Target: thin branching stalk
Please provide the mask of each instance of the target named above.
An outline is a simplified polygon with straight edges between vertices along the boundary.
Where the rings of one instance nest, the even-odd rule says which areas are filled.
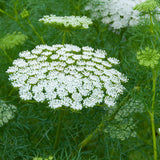
[[[107,118],[107,114],[106,117],[105,115],[106,119],[103,119],[102,121],[94,131],[90,134],[78,145],[78,149],[82,149],[83,148],[94,138],[97,133],[98,135],[98,132],[103,130],[105,127],[105,122],[108,121],[112,121],[115,117],[118,112],[124,104],[124,103],[128,101],[131,97],[131,95],[130,97],[131,93],[128,93],[127,95],[121,102],[114,113],[109,117]]]
[[[32,29],[34,32],[39,38],[42,42],[44,45],[45,43],[42,36],[38,33],[28,18],[27,21],[29,25]]]
[[[56,150],[59,144],[61,133],[63,122],[65,112],[64,109],[61,109],[59,115],[59,117],[58,124],[59,122],[56,134],[56,137],[54,145],[54,150]]]
[[[152,131],[153,143],[154,156],[154,160],[157,160],[157,151],[156,138],[155,129],[154,114],[154,108],[155,100],[156,86],[156,80],[157,74],[155,70],[153,68],[152,72],[153,76],[153,86],[152,90],[153,94],[152,99],[152,104],[151,111],[149,111],[150,118],[151,122]]]
[[[64,31],[63,36],[62,44],[63,46],[65,42],[66,32],[68,31]]]
[[[150,15],[150,31],[153,35],[153,22],[152,13],[148,14]]]
[[[78,146],[78,148],[79,150],[83,148],[98,134],[98,132],[104,128],[104,119],[98,126],[91,134],[87,136],[88,137],[84,139]]]
[[[123,44],[122,46],[123,42],[125,33],[127,30],[127,28],[125,28],[121,30],[120,33],[120,40],[119,47],[118,58],[121,62],[122,60],[123,55],[122,52],[122,48]],[[120,63],[120,67],[122,64],[123,63]]]
[[[4,10],[0,9],[0,12],[6,15],[11,19],[15,21],[16,19],[12,16],[6,12]]]
[[[16,18],[16,21],[18,21],[18,14],[17,9],[17,5],[19,1],[20,0],[17,0],[14,5],[14,9]]]
[[[152,69],[153,84],[152,89],[152,95],[153,93],[152,98],[152,104],[151,111],[149,111],[150,118],[151,122],[152,131],[153,145],[154,156],[154,160],[157,160],[157,149],[156,140],[155,129],[154,114],[155,97],[156,91],[156,81],[157,73],[156,69]],[[153,35],[154,27],[153,29],[154,25],[153,22],[152,13],[148,14],[150,15],[150,31]]]

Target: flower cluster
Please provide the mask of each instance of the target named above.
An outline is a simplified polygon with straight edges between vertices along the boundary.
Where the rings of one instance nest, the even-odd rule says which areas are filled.
[[[118,139],[122,140],[122,141],[129,138],[130,137],[136,137],[137,133],[136,135],[135,127],[136,129],[135,123],[135,119],[134,117],[136,113],[143,113],[145,108],[143,103],[139,100],[137,100],[131,99],[130,101],[123,106],[122,107],[116,115],[114,121],[108,123],[106,129],[105,128],[105,133],[109,134],[111,138]],[[112,115],[116,109],[117,108],[116,104],[111,111],[111,108],[109,111],[109,115]]]
[[[16,107],[13,105],[7,105],[4,101],[0,100],[0,127],[4,125],[4,123],[6,123],[11,119],[14,117],[14,112],[16,111]]]
[[[139,64],[147,67],[151,67],[152,69],[156,67],[158,65],[160,57],[160,55],[157,50],[153,49],[151,49],[148,47],[146,47],[145,50],[138,51],[137,54],[137,59],[139,60]]]
[[[29,12],[25,9],[23,9],[23,10],[20,14],[23,19],[27,18],[29,16]]]
[[[15,33],[9,34],[9,33],[0,39],[0,48],[5,49],[11,49],[15,47],[16,45],[20,45],[24,43],[24,42],[27,38],[28,37],[20,32],[16,33],[18,32],[13,32]]]
[[[103,23],[108,24],[113,28],[116,29],[120,29],[129,26],[133,26],[138,24],[140,18],[139,15],[140,12],[136,10],[134,10],[134,7],[138,4],[145,1],[146,0],[97,0],[93,0],[89,2],[85,9],[86,10],[91,10],[92,12],[92,18],[97,19],[97,18],[101,18]]]
[[[81,17],[77,16],[66,16],[62,17],[54,15],[47,15],[42,18],[38,20],[46,24],[52,24],[58,27],[59,28],[72,28],[85,29],[89,28],[89,25],[92,24],[92,20],[91,19],[86,17],[86,16]]]
[[[116,97],[123,92],[124,88],[121,84],[121,82],[127,82],[127,78],[123,74],[116,70],[111,68],[113,64],[114,65],[120,62],[115,58],[107,57],[107,53],[103,50],[95,50],[95,52],[93,48],[87,46],[80,48],[77,46],[68,44],[62,45],[55,45],[50,46],[46,45],[39,45],[31,51],[24,51],[18,54],[20,58],[13,61],[13,65],[6,71],[10,74],[9,79],[14,87],[18,87],[20,96],[24,100],[30,100],[34,99],[38,102],[48,101],[51,108],[55,108],[65,106],[69,106],[74,109],[82,109],[82,107],[92,107],[99,103],[104,103],[109,106],[114,106]]]
[[[134,9],[139,10],[137,11],[150,12],[156,9],[157,7],[157,2],[154,0],[146,0],[146,1],[137,5],[136,5]]]

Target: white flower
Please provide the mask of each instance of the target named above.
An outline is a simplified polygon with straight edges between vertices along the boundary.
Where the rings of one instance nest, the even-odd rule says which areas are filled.
[[[91,0],[87,5],[85,8],[85,10],[91,10],[92,14],[92,18],[95,19],[101,18],[102,22],[106,24],[108,24],[114,29],[120,29],[129,26],[133,26],[138,24],[140,19],[139,11],[135,10],[134,9],[135,6],[140,3],[146,1],[144,0]]]
[[[88,46],[80,48],[73,45],[66,44],[64,45],[52,45],[54,46],[40,45],[38,46],[30,52],[26,51],[20,53],[20,58],[13,61],[13,66],[9,67],[7,71],[10,75],[9,74],[9,79],[12,83],[13,86],[19,88],[19,92],[20,96],[23,100],[31,100],[33,99],[38,102],[44,102],[48,101],[49,107],[54,108],[65,106],[70,107],[74,109],[82,109],[82,107],[93,107],[99,103],[104,103],[109,106],[115,105],[115,101],[118,96],[123,93],[124,88],[121,82],[127,82],[127,78],[123,74],[116,70],[111,68],[113,65],[118,64],[118,60],[114,58],[107,58],[107,53],[102,50],[98,50],[94,51],[94,49]],[[29,59],[28,56],[32,57],[34,59]],[[23,56],[27,54],[27,57]]]
[[[119,64],[119,60],[118,60],[115,58],[113,58],[109,57],[108,60],[111,64]]]
[[[0,127],[4,125],[4,123],[6,123],[11,119],[14,117],[14,112],[16,112],[17,108],[13,105],[9,104],[9,105],[4,102],[5,101],[0,100]]]
[[[51,24],[62,27],[69,28],[69,27],[74,28],[81,28],[85,29],[89,28],[89,25],[92,24],[92,20],[91,19],[86,17],[86,16],[81,17],[77,16],[66,16],[62,17],[54,15],[51,14],[50,16],[48,15],[44,16],[43,18],[39,19],[39,21],[44,23],[47,24]],[[74,50],[79,51],[77,50],[78,48],[76,47],[72,49],[72,51],[76,51]]]

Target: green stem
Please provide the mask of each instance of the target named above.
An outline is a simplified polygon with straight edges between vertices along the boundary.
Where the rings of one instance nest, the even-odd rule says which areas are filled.
[[[54,150],[56,150],[58,146],[60,138],[62,127],[63,122],[64,114],[65,113],[63,109],[61,110],[60,111],[59,116],[59,120],[58,124],[59,122],[56,134],[56,137],[54,145]]]
[[[45,43],[42,36],[39,34],[31,23],[29,19],[27,19],[29,25],[37,36],[39,37],[43,44],[45,44]]]
[[[11,96],[14,90],[14,88],[12,88],[9,93],[8,96],[9,98]]]
[[[0,8],[0,12],[6,15],[13,20],[17,20],[16,19],[3,10],[1,9]]]
[[[5,54],[11,62],[13,61],[6,51],[4,50],[6,49],[1,48]]]
[[[150,15],[150,31],[153,35],[153,20],[151,12],[149,15]]]
[[[94,138],[97,133],[104,128],[104,121],[102,121],[98,126],[91,134],[87,136],[88,137],[84,139],[78,146],[78,148],[79,150],[83,148],[90,142],[92,138]]]
[[[17,0],[14,5],[14,9],[16,18],[16,21],[18,21],[18,17],[17,6],[19,0]]]
[[[157,74],[156,71],[153,70],[152,72],[153,76],[153,86],[152,90],[153,94],[152,99],[152,104],[151,111],[149,111],[150,118],[151,122],[152,131],[153,143],[154,156],[154,160],[157,160],[157,151],[156,138],[155,129],[154,114],[154,108],[155,100],[156,86],[156,78]]]
[[[122,53],[123,39],[124,35],[127,30],[126,28],[124,29],[122,29],[120,33],[120,41],[118,45],[120,47],[118,48],[119,50],[118,58],[121,62],[122,60],[123,54]],[[122,64],[123,63],[120,63],[120,67]]]
[[[63,35],[62,44],[63,45],[64,45],[66,36],[66,32],[68,31],[64,31]]]
[[[78,149],[82,149],[83,148],[94,138],[97,133],[105,128],[105,122],[108,121],[112,121],[115,117],[118,112],[125,103],[127,101],[131,98],[130,93],[121,101],[121,102],[114,113],[113,113],[108,119],[106,114],[105,118],[106,116],[106,121],[104,118],[102,121],[94,131],[90,134],[78,145]]]

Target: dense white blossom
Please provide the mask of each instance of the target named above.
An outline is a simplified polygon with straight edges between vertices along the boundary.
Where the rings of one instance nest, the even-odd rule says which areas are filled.
[[[6,123],[11,119],[14,117],[14,112],[16,112],[16,107],[15,106],[10,104],[6,104],[4,101],[0,100],[0,127],[4,125],[4,123]]]
[[[99,103],[104,103],[109,106],[113,106],[117,97],[123,92],[124,88],[121,82],[127,82],[127,78],[123,74],[116,70],[110,67],[113,65],[120,63],[116,58],[107,58],[107,53],[102,50],[95,50],[92,48],[87,46],[82,48],[72,45],[66,44],[64,45],[52,45],[54,46],[40,45],[36,46],[36,48],[31,51],[24,51],[19,54],[19,58],[13,61],[13,66],[9,67],[7,71],[9,74],[9,79],[12,83],[13,86],[19,88],[19,92],[20,96],[23,100],[30,100],[34,99],[38,102],[43,102],[48,101],[50,108],[56,108],[66,106],[70,107],[74,109],[82,109],[82,107],[92,107]]]
[[[134,7],[138,4],[145,1],[146,0],[90,0],[85,9],[86,10],[91,10],[92,12],[92,18],[94,19],[101,18],[103,23],[108,24],[115,29],[120,29],[128,26],[132,26],[137,25],[140,19],[140,15],[139,17],[140,12],[136,10],[134,10]]]
[[[62,17],[54,15],[50,14],[52,15],[47,15],[40,19],[39,20],[39,21],[44,23],[47,24],[52,24],[56,26],[59,26],[67,28],[80,28],[85,29],[89,28],[89,25],[92,24],[92,20],[91,19],[86,17],[86,16],[81,17],[77,16],[66,16]]]

